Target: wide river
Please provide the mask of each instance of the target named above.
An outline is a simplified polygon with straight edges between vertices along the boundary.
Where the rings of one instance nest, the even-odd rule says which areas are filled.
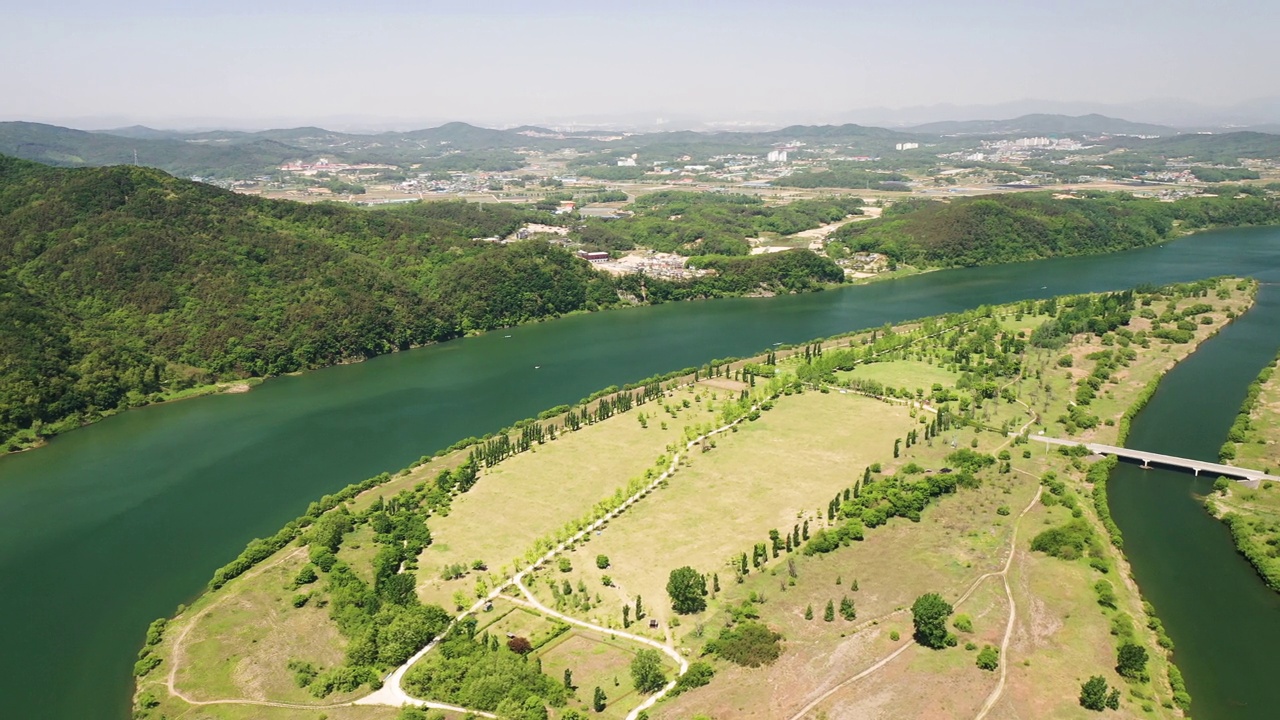
[[[136,410],[57,438],[48,447],[0,459],[0,613],[4,623],[0,664],[0,717],[67,719],[128,717],[132,662],[147,623],[197,595],[214,569],[233,558],[250,538],[271,534],[320,495],[385,470],[394,470],[468,435],[480,435],[611,384],[789,342],[994,303],[1238,273],[1280,282],[1280,227],[1214,232],[1128,253],[941,272],[865,286],[797,296],[683,303],[565,318],[268,382],[248,394],[219,396]],[[1190,492],[1205,489],[1181,476],[1155,472],[1130,479],[1122,466],[1115,487],[1117,520],[1125,531],[1139,581],[1166,620],[1196,702],[1196,718],[1237,717],[1280,707],[1279,662],[1268,662],[1280,639],[1278,604],[1235,553],[1223,528],[1203,516]],[[1194,384],[1164,394],[1134,426],[1134,443],[1161,436],[1166,420],[1180,428],[1171,448],[1207,456],[1219,445],[1245,387],[1280,342],[1280,307],[1273,288],[1263,305],[1209,345],[1235,373],[1219,373],[1219,385]],[[1233,364],[1236,335],[1254,347]],[[1223,412],[1210,416],[1201,411],[1210,401]]]

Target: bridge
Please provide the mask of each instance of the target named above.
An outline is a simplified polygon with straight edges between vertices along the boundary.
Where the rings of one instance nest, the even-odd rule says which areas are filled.
[[[1052,445],[1069,447],[1082,446],[1095,454],[1116,456],[1121,458],[1140,462],[1144,469],[1150,468],[1152,464],[1192,471],[1197,477],[1202,473],[1226,477],[1242,482],[1259,482],[1265,480],[1280,482],[1280,476],[1272,475],[1261,471],[1161,454],[1127,448],[1041,436],[1032,436],[1037,440]]]

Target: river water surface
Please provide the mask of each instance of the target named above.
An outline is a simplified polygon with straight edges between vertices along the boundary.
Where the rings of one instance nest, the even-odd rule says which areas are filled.
[[[1280,283],[1280,228],[1213,232],[1134,252],[941,272],[865,286],[797,296],[693,302],[571,317],[270,381],[247,394],[218,396],[135,410],[57,438],[43,449],[0,459],[0,718],[128,718],[131,664],[148,622],[198,594],[214,569],[233,558],[250,538],[272,534],[319,496],[385,470],[394,470],[468,435],[480,435],[605,386],[770,346],[993,303],[1238,273]],[[1122,465],[1113,484],[1116,520],[1124,530],[1138,580],[1165,618],[1196,702],[1195,717],[1234,717],[1280,706],[1279,662],[1268,663],[1266,653],[1280,646],[1280,618],[1274,598],[1235,554],[1224,529],[1203,514],[1191,492],[1205,489],[1176,474],[1130,472]],[[1206,372],[1220,387],[1193,380],[1187,391],[1162,391],[1135,424],[1131,443],[1212,457],[1251,378],[1280,343],[1280,308],[1266,291],[1259,307],[1203,348],[1225,358]],[[1197,439],[1161,446],[1166,418]]]

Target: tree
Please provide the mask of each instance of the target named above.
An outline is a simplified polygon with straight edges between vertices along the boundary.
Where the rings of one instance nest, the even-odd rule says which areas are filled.
[[[633,681],[636,690],[642,693],[652,693],[662,688],[667,682],[662,666],[661,656],[657,650],[647,648],[638,651],[631,663],[630,668]]]
[[[610,564],[609,558],[605,555],[599,554],[596,559],[596,564],[599,569],[607,569]]]
[[[597,686],[594,690],[593,697],[593,702],[592,706],[595,712],[599,713],[605,709],[607,697],[601,687]]]
[[[805,620],[812,620],[814,616],[812,604],[807,605],[803,615]]]
[[[565,668],[563,676],[563,683],[565,688],[569,690],[573,690],[572,677],[572,672],[569,668]]]
[[[856,610],[853,601],[846,596],[843,596],[840,605],[840,614],[843,619],[847,621],[853,621],[856,617]]]
[[[706,584],[705,577],[689,566],[685,566],[671,571],[667,585],[667,591],[672,603],[673,610],[680,614],[689,614],[703,611],[706,607]]]
[[[1104,710],[1108,687],[1104,677],[1094,675],[1082,685],[1079,700],[1080,705],[1087,709],[1098,711]]]
[[[834,621],[835,615],[834,602],[829,599],[824,610],[823,621],[830,622]]]
[[[1148,654],[1144,647],[1127,641],[1118,647],[1117,654],[1117,664],[1116,669],[1119,674],[1129,679],[1140,679],[1146,675],[1146,664],[1148,660]]]
[[[1106,701],[1106,706],[1111,709],[1118,710],[1120,703],[1120,690],[1113,688],[1108,695]]]
[[[914,637],[920,644],[930,648],[939,649],[946,645],[948,633],[946,626],[947,617],[953,612],[952,606],[936,593],[928,593],[917,598],[912,607],[913,619],[915,630]]]
[[[644,614],[643,609],[642,600],[641,596],[637,595],[635,601],[635,612],[636,620],[639,621],[644,618]]]
[[[901,439],[899,438],[895,440],[893,454],[893,458],[899,458],[900,454]]]
[[[529,640],[523,637],[516,636],[509,639],[506,646],[513,652],[519,655],[524,655],[528,653],[532,650],[532,646]]]
[[[976,657],[976,665],[981,669],[989,671],[994,671],[998,666],[999,662],[999,651],[994,647],[986,644]]]

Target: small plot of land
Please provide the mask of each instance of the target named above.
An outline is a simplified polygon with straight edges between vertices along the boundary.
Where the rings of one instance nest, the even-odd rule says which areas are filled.
[[[587,515],[597,503],[611,496],[654,465],[672,443],[680,442],[685,427],[713,421],[716,403],[732,394],[727,390],[683,388],[660,400],[675,411],[675,415],[664,411],[657,400],[607,420],[564,435],[551,442],[515,456],[482,473],[474,489],[455,499],[448,515],[433,517],[430,524],[434,542],[420,555],[419,594],[423,601],[454,607],[452,596],[460,590],[470,594],[474,579],[442,580],[441,569],[454,563],[469,567],[474,560],[482,560],[495,572],[520,560],[539,538],[549,537],[571,520]],[[644,428],[637,419],[642,412],[647,418]]]
[[[307,561],[304,553],[296,553],[253,577],[237,579],[219,602],[212,603],[190,628],[183,643],[182,660],[175,676],[175,686],[196,701],[230,698],[241,698],[305,704],[328,704],[346,699],[341,694],[319,701],[294,683],[285,668],[290,660],[297,659],[313,663],[318,669],[342,665],[345,642],[329,618],[327,610],[309,606],[294,609],[287,596],[282,597],[281,588],[289,588],[298,571]],[[180,631],[175,629],[169,637],[176,637]]]
[[[575,692],[568,706],[588,714],[595,687],[602,687],[607,697],[606,709],[601,713],[589,713],[602,718],[622,718],[643,699],[635,690],[630,673],[630,665],[640,647],[636,643],[610,639],[591,632],[575,629],[561,636],[540,650],[536,656],[541,660],[544,671],[553,678],[562,677],[566,668],[570,671]],[[664,658],[668,678],[674,676],[674,666]]]
[[[813,517],[832,495],[861,475],[863,469],[892,449],[893,439],[912,425],[907,409],[852,394],[809,392],[783,397],[757,421],[741,424],[739,432],[717,436],[715,449],[705,453],[694,452],[687,467],[682,467],[667,484],[569,555],[574,571],[562,575],[575,586],[581,581],[604,601],[587,615],[604,625],[621,626],[621,604],[643,597],[648,615],[666,622],[671,614],[664,591],[670,570],[687,563],[706,573],[720,572],[724,582],[731,582],[732,572],[725,563],[768,537],[771,527],[788,532],[805,517]],[[596,556],[607,555],[611,566],[597,570]],[[554,568],[546,573],[551,581],[562,582]],[[602,587],[602,576],[609,575],[615,587]],[[544,585],[537,585],[546,602]]]
[[[926,396],[934,384],[939,384],[946,388],[954,388],[960,374],[933,364],[915,360],[900,360],[892,362],[863,364],[849,372],[837,373],[839,379],[852,378],[877,381],[896,388],[921,389]]]
[[[487,632],[503,640],[508,637],[517,636],[529,640],[532,646],[537,649],[557,636],[559,625],[554,621],[532,610],[506,600],[500,599],[492,604],[493,610],[479,618],[480,622],[476,632]]]

